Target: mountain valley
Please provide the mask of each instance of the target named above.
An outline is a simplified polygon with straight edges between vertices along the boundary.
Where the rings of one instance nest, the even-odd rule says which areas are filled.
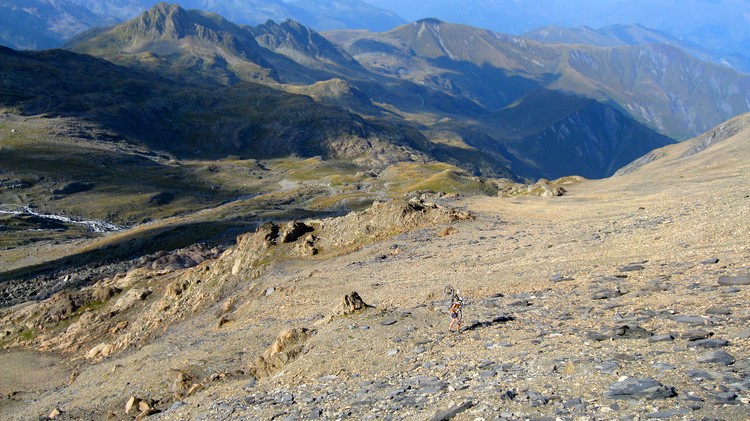
[[[600,179],[652,149],[672,142],[605,103],[542,88],[540,82],[520,76],[500,77],[495,87],[506,98],[499,103],[452,89],[370,71],[345,50],[296,22],[268,23],[254,27],[237,26],[217,16],[160,4],[133,21],[78,39],[71,49],[33,52],[0,51],[6,73],[2,81],[3,129],[3,212],[14,235],[7,237],[3,278],[40,273],[79,253],[65,246],[69,239],[97,237],[78,224],[64,223],[39,237],[19,217],[46,224],[22,209],[29,207],[36,213],[109,223],[122,228],[138,228],[140,224],[157,225],[138,234],[132,248],[115,242],[118,252],[85,252],[85,256],[108,256],[115,260],[138,258],[138,254],[183,247],[203,240],[222,245],[243,228],[252,228],[268,212],[288,212],[288,219],[309,212],[337,213],[363,208],[374,199],[399,196],[415,190],[492,195],[511,190],[515,182],[577,175]],[[246,212],[213,212],[209,222],[189,215],[251,200]],[[37,261],[31,251],[44,236],[62,251]],[[297,162],[313,163],[314,171],[294,171]],[[472,83],[495,83],[489,70]],[[183,218],[192,219],[201,229],[183,230]],[[159,245],[142,240],[159,232]],[[79,53],[99,55],[109,62]]]
[[[512,419],[745,419],[750,417],[749,247],[750,76],[725,65],[709,50],[640,25],[569,29],[550,27],[516,36],[429,18],[405,24],[395,15],[361,1],[254,1],[232,8],[225,2],[195,1],[182,5],[136,1],[61,0],[32,7],[75,26],[78,18],[107,26],[67,35],[63,49],[35,50],[0,49],[0,419]],[[464,318],[460,333],[449,332],[449,285],[461,289]],[[293,13],[308,24],[275,18]]]

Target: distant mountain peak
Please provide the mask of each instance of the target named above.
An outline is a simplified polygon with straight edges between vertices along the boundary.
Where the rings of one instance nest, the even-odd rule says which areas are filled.
[[[162,2],[145,11],[132,20],[124,24],[127,32],[133,35],[140,35],[150,38],[172,39],[174,40],[194,36],[202,38],[209,37],[215,40],[223,40],[231,34],[241,32],[238,26],[217,14],[195,10],[187,10],[176,4],[170,4]]]
[[[145,11],[138,17],[132,20],[128,26],[133,30],[137,32],[175,39],[184,38],[190,31],[191,27],[191,23],[186,11],[177,4],[159,3]]]
[[[311,30],[306,26],[292,19],[287,19],[279,23],[278,23],[271,19],[270,19],[264,24],[256,26],[257,29],[273,30],[277,32],[284,32],[298,36],[308,37],[315,32]]]
[[[293,29],[300,32],[304,32],[307,33],[312,32],[309,28],[297,21],[293,19],[285,19],[280,25],[280,26]]]
[[[175,3],[159,2],[150,9],[149,10],[155,13],[161,13],[165,15],[176,13],[178,13],[183,10],[180,5]]]
[[[82,37],[69,48],[77,52],[107,57],[117,62],[142,61],[148,66],[155,65],[165,65],[172,66],[178,71],[190,68],[207,78],[217,80],[227,85],[238,81],[236,72],[241,72],[249,78],[256,79],[274,78],[273,71],[263,58],[261,49],[253,37],[248,31],[216,14],[194,10],[186,10],[175,4],[159,3],[131,20],[102,32],[93,33],[88,37]],[[155,56],[167,60],[156,62],[150,59]]]

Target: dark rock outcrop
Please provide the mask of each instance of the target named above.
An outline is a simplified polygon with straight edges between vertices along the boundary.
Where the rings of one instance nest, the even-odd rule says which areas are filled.
[[[68,183],[59,189],[52,190],[52,194],[62,195],[66,195],[84,192],[93,189],[95,185],[91,183],[77,181]]]

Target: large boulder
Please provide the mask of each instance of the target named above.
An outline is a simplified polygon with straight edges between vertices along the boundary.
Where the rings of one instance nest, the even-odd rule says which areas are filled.
[[[315,230],[313,227],[302,222],[295,221],[291,221],[281,228],[279,235],[279,239],[281,243],[289,243],[297,241],[300,237]]]
[[[65,319],[69,317],[81,307],[83,303],[80,301],[78,293],[66,290],[55,294],[45,303],[43,312],[40,318],[42,320],[54,321],[57,322]]]
[[[343,316],[355,314],[360,313],[372,307],[364,302],[363,300],[357,292],[352,292],[344,296],[340,304],[338,309],[337,314]]]

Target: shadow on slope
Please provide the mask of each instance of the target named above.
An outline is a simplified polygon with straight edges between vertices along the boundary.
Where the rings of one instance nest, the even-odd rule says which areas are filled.
[[[171,250],[202,241],[208,238],[219,238],[230,229],[238,225],[240,221],[231,221],[215,222],[187,222],[165,227],[161,226],[133,230],[95,241],[90,245],[68,256],[34,265],[0,272],[0,282],[16,279],[30,279],[39,275],[63,272],[69,269],[86,267],[90,265],[97,266],[120,262],[163,250]]]
[[[295,155],[300,156],[346,157],[372,150],[372,144],[379,144],[385,153],[399,153],[394,145],[410,143],[397,129],[374,125],[351,113],[316,102],[306,96],[288,94],[261,85],[245,82],[228,87],[206,84],[183,85],[147,72],[121,67],[102,60],[61,50],[38,52],[17,52],[3,48],[0,52],[0,64],[6,71],[0,86],[0,104],[28,115],[78,116],[100,124],[157,149],[168,150],[182,157],[202,156],[216,158],[238,153],[245,153],[261,158]]]
[[[464,331],[473,331],[479,329],[507,323],[516,319],[511,316],[504,315],[493,318],[492,320],[482,321],[478,321],[473,323],[465,328]]]

